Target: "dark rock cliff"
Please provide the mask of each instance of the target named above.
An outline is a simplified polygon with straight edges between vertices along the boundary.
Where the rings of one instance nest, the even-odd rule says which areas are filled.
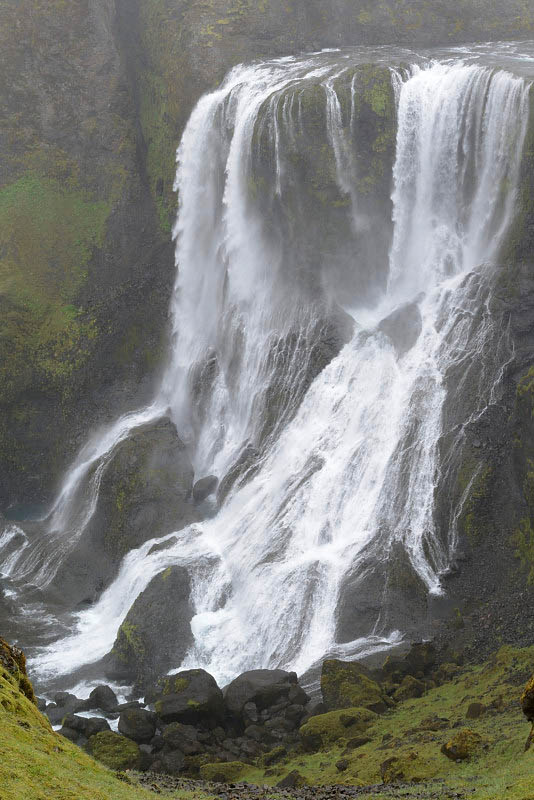
[[[173,248],[169,237],[177,200],[172,192],[175,148],[194,102],[203,91],[217,83],[230,66],[241,61],[306,49],[362,43],[429,44],[528,36],[534,25],[532,4],[514,0],[504,8],[493,0],[460,2],[336,0],[328,4],[299,0],[289,3],[278,0],[144,0],[0,0],[0,146],[3,154],[0,171],[0,507],[48,501],[63,469],[85,438],[88,428],[147,398],[164,353],[168,302],[174,277]]]

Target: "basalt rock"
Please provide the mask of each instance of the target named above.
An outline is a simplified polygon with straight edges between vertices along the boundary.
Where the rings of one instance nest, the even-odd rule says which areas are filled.
[[[145,744],[150,742],[154,736],[156,731],[157,723],[156,715],[152,712],[142,709],[130,709],[122,712],[119,719],[118,726],[119,732],[128,738],[140,744]]]
[[[223,695],[214,678],[202,669],[194,669],[181,672],[166,678],[161,679],[157,685],[145,695],[145,699],[154,703],[155,709],[159,719],[165,724],[176,722],[182,722],[186,724],[201,724],[214,723],[213,728],[223,716],[224,712]]]
[[[382,688],[372,677],[368,669],[359,662],[344,662],[336,660],[328,660],[323,663],[321,677],[321,689],[325,705],[330,710],[359,706],[379,713],[384,711],[391,705],[391,701]]]
[[[152,579],[148,586],[137,598],[120,627],[112,650],[106,660],[106,673],[114,679],[132,682],[139,688],[150,686],[161,675],[180,665],[193,639],[190,622],[194,613],[190,601],[190,579],[187,569],[173,565]]]
[[[261,711],[273,706],[281,700],[288,700],[288,706],[292,701],[304,705],[308,700],[307,696],[297,684],[297,677],[295,673],[290,673],[283,670],[252,670],[239,676],[226,687],[224,691],[225,704],[230,713],[240,717],[249,713],[244,709],[249,703],[254,704],[256,708]]]
[[[162,418],[136,429],[114,449],[112,457],[104,466],[96,509],[82,536],[61,566],[53,582],[53,586],[63,602],[67,601],[72,608],[81,602],[92,602],[113,578],[124,555],[148,540],[182,528],[199,517],[191,501],[194,472],[187,451],[170,419]]]

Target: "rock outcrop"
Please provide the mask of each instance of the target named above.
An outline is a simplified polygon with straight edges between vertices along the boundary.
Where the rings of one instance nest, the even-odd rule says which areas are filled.
[[[112,650],[106,661],[106,673],[112,678],[133,683],[139,688],[150,686],[156,679],[181,663],[193,639],[190,623],[193,615],[190,599],[190,581],[188,572],[184,567],[168,567],[153,579],[148,586],[137,598],[120,627]]]

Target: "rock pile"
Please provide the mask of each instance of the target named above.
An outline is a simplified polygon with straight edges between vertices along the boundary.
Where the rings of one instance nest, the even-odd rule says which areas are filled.
[[[79,700],[74,695],[63,692],[54,696],[54,703],[47,706],[45,712],[53,724],[62,724],[61,733],[72,741],[86,748],[110,767],[117,769],[148,769],[173,775],[186,771],[191,774],[198,774],[202,768],[209,774],[211,765],[219,777],[227,777],[227,771],[236,772],[236,765],[250,764],[259,758],[267,765],[299,743],[299,727],[309,716],[307,710],[310,698],[298,683],[297,674],[279,670],[257,670],[244,673],[221,691],[214,678],[202,669],[184,671],[161,679],[146,694],[143,703],[136,701],[120,705],[111,689],[105,686],[96,687],[87,700]],[[104,712],[103,716],[89,717],[78,715],[96,708]],[[118,719],[118,733],[112,732],[108,719]]]
[[[45,711],[52,723],[62,724],[61,733],[89,751],[111,768],[147,770],[176,776],[186,774],[213,781],[232,782],[238,780],[248,764],[257,764],[267,769],[296,748],[306,752],[315,752],[343,740],[348,752],[369,741],[368,730],[380,715],[404,700],[421,696],[426,690],[449,678],[457,668],[454,664],[436,667],[435,653],[431,644],[415,644],[405,656],[389,656],[380,670],[371,670],[359,662],[324,661],[320,683],[324,701],[313,705],[294,673],[278,670],[256,670],[243,673],[222,690],[211,675],[199,668],[160,678],[145,693],[143,702],[135,701],[119,705],[113,691],[107,686],[96,687],[87,700],[80,700],[70,693],[59,693]],[[95,717],[79,716],[96,709],[103,713]],[[109,720],[116,720],[118,733],[111,730]],[[338,767],[340,773],[345,767],[341,760]]]

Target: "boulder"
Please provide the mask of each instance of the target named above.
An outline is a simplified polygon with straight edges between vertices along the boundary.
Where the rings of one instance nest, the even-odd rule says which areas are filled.
[[[390,757],[380,764],[380,773],[383,783],[386,784],[403,782],[405,777],[402,762],[398,757]]]
[[[156,732],[157,724],[156,715],[152,712],[142,709],[128,709],[121,712],[118,724],[118,729],[121,734],[134,741],[140,744],[145,744],[151,741]]]
[[[80,735],[82,735],[88,739],[92,736],[105,731],[110,730],[110,726],[107,720],[103,718],[95,717],[87,718],[74,715],[67,715],[63,720],[63,726],[75,731]]]
[[[188,572],[184,567],[173,566],[166,569],[153,578],[145,590],[138,596],[120,627],[112,651],[106,659],[106,674],[113,679],[134,683],[139,690],[152,684],[157,677],[180,665],[193,639],[191,624],[193,610],[190,601],[190,580]]]
[[[273,706],[282,699],[287,700],[292,689],[298,687],[296,674],[287,672],[283,670],[254,670],[246,672],[234,679],[224,690],[224,699],[226,707],[231,714],[242,718],[245,707],[250,708],[249,704],[254,704],[257,710],[263,710]],[[247,710],[245,716],[249,715]]]
[[[96,509],[84,532],[59,569],[51,587],[57,594],[59,599],[71,608],[80,603],[92,603],[113,579],[125,554],[147,541],[180,529],[199,518],[191,498],[194,472],[186,447],[179,437],[175,426],[168,418],[161,418],[133,430],[128,437],[117,445],[103,469]]]
[[[477,733],[469,729],[465,729],[455,734],[448,742],[442,744],[441,752],[450,759],[456,761],[467,760],[474,755],[482,743],[482,737]]]
[[[178,722],[174,722],[164,728],[163,733],[163,738],[166,750],[179,750],[186,755],[195,755],[203,751],[203,747],[199,740],[199,733],[195,727]]]
[[[391,702],[380,685],[371,678],[369,670],[359,662],[345,662],[337,660],[327,660],[322,664],[321,683],[321,689],[325,705],[330,710],[352,707],[363,707],[379,713],[385,711]]]
[[[359,707],[329,712],[325,714],[312,717],[300,728],[299,735],[303,748],[309,752],[315,752],[335,742],[348,741],[365,732],[378,719],[375,712]]]
[[[106,712],[112,712],[118,705],[117,697],[113,690],[108,686],[104,684],[101,684],[91,691],[88,699],[85,704],[87,710],[96,709],[100,709]]]
[[[391,341],[398,355],[402,356],[414,346],[422,331],[422,320],[418,302],[406,303],[398,307],[387,317],[380,322],[378,326],[378,330],[385,334]]]
[[[393,693],[393,699],[397,702],[421,697],[425,691],[425,686],[423,682],[415,678],[411,675],[406,675],[402,681],[398,689]]]
[[[307,781],[297,770],[293,770],[275,785],[275,788],[284,789],[295,789],[307,785]]]
[[[86,739],[80,731],[71,728],[63,724],[59,731],[59,735],[63,736],[74,743],[79,744],[86,741]]]
[[[163,723],[182,722],[187,724],[208,723],[215,723],[224,716],[224,706],[223,695],[214,678],[202,669],[195,669],[181,672],[161,680],[156,688],[150,691],[144,698],[150,702],[154,701],[156,712]]]
[[[88,743],[87,748],[91,755],[111,769],[120,771],[130,769],[137,769],[140,765],[141,755],[139,747],[136,743],[129,739],[111,731],[104,731],[91,737]]]
[[[210,475],[199,480],[194,484],[193,491],[193,500],[197,503],[201,503],[216,491],[219,481],[216,476]]]

